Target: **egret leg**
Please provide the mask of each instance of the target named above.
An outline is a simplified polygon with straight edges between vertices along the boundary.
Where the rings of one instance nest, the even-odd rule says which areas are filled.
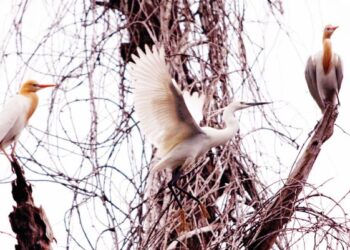
[[[180,167],[179,167],[175,169],[172,174],[172,178],[168,185],[169,188],[179,206],[179,207],[183,212],[183,208],[179,199],[178,198],[176,193],[175,192],[174,187],[175,187],[181,192],[185,194],[189,197],[196,201],[198,204],[202,213],[202,214],[205,218],[209,218],[210,216],[205,206],[201,203],[199,199],[190,193],[176,185],[177,181],[181,178],[181,171]]]
[[[11,158],[6,152],[3,148],[4,147],[0,147],[1,152],[6,156],[8,160],[12,163],[13,161]]]
[[[11,154],[10,154],[13,160],[14,158],[15,160],[15,154],[16,144],[16,140],[13,144],[11,151]]]
[[[323,114],[328,108],[332,108],[333,109],[335,105],[334,105],[333,101],[330,101],[325,99],[324,102],[324,104],[325,108]]]
[[[337,105],[340,106],[341,106],[339,97],[338,93],[336,93],[336,97],[338,102]]]
[[[202,204],[201,203],[198,198],[193,195],[189,192],[188,192],[182,188],[176,185],[177,181],[181,178],[181,167],[179,167],[175,169],[172,174],[172,178],[170,182],[169,181],[168,186],[171,191],[175,197],[176,200],[180,207],[182,207],[178,198],[173,188],[174,187],[191,198],[195,200],[198,204]]]
[[[173,187],[175,186],[171,184],[171,180],[168,184],[168,186],[176,201],[181,209],[182,209],[182,206],[180,200],[179,200],[177,195]]]

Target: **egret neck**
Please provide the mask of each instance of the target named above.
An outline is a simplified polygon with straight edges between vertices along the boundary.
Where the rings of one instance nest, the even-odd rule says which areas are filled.
[[[26,96],[25,97],[29,98],[30,102],[30,106],[28,112],[26,116],[26,122],[28,122],[28,121],[36,109],[38,105],[38,97],[36,93],[34,92],[27,91],[26,89],[22,90],[21,88],[20,95]]]
[[[324,72],[326,75],[329,71],[331,67],[332,51],[331,40],[329,35],[328,37],[326,33],[325,32],[323,39],[323,66]]]
[[[237,119],[234,114],[234,112],[238,110],[238,107],[236,107],[232,106],[232,107],[228,106],[225,110],[224,108],[223,116],[223,120],[225,124],[225,128],[221,129],[217,129],[209,127],[202,127],[205,132],[209,137],[210,144],[210,148],[225,144],[228,141],[236,134],[239,128],[239,124]]]
[[[222,143],[219,144],[222,144],[226,142],[234,136],[237,132],[239,128],[239,123],[234,113],[241,108],[238,106],[230,104],[224,111],[223,114],[223,120],[225,124],[225,129],[224,127],[222,137],[223,143]]]
[[[30,100],[30,105],[28,109],[28,111],[25,117],[26,124],[36,109],[38,105],[38,97],[36,93],[38,90],[49,87],[54,87],[57,85],[53,84],[39,84],[35,81],[34,80],[30,80],[25,83],[22,86],[19,92],[20,95],[24,96]]]

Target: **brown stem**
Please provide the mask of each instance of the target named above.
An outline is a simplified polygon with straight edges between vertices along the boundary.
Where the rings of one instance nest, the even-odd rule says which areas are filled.
[[[282,229],[290,220],[294,212],[297,199],[305,184],[323,144],[333,133],[334,124],[337,117],[337,108],[332,106],[328,106],[320,123],[316,127],[316,129],[303,154],[297,162],[295,168],[291,173],[287,180],[286,184],[280,189],[275,198],[268,205],[264,206],[266,208],[258,221],[260,221],[260,225],[251,233],[247,239],[250,243],[247,249],[252,250],[267,250],[271,248],[276,241],[277,237],[282,230]]]

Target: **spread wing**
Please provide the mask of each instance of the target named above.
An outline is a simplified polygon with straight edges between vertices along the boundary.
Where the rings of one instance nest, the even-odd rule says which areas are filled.
[[[335,54],[334,53],[335,57],[335,66],[336,76],[338,88],[338,92],[339,92],[343,78],[343,72],[342,61],[339,55]]]
[[[317,89],[316,72],[316,65],[312,57],[313,56],[310,56],[307,62],[305,70],[305,77],[309,90],[309,91],[313,98],[316,102],[322,111],[324,109],[324,105],[319,94],[318,87]]]
[[[146,46],[144,54],[139,47],[138,52],[139,57],[133,56],[134,64],[132,63],[131,77],[134,88],[134,100],[135,112],[139,119],[141,128],[143,132],[147,137],[158,149],[157,154],[161,157],[164,155],[176,145],[186,139],[192,136],[203,132],[194,120],[189,111],[185,103],[181,92],[175,84],[174,86],[165,61],[165,53],[163,47],[158,51],[154,46],[152,51]]]

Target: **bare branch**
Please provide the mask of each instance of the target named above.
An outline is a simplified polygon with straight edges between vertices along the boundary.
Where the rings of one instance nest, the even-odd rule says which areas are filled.
[[[295,168],[291,173],[286,183],[276,195],[274,200],[269,204],[265,205],[261,214],[260,225],[254,230],[247,239],[251,239],[248,249],[253,250],[253,249],[266,250],[270,249],[275,242],[277,237],[285,225],[290,221],[295,209],[295,205],[298,197],[303,188],[312,169],[323,144],[333,133],[333,129],[337,116],[337,108],[329,105],[320,123],[316,127],[316,129],[305,150],[296,164]]]

